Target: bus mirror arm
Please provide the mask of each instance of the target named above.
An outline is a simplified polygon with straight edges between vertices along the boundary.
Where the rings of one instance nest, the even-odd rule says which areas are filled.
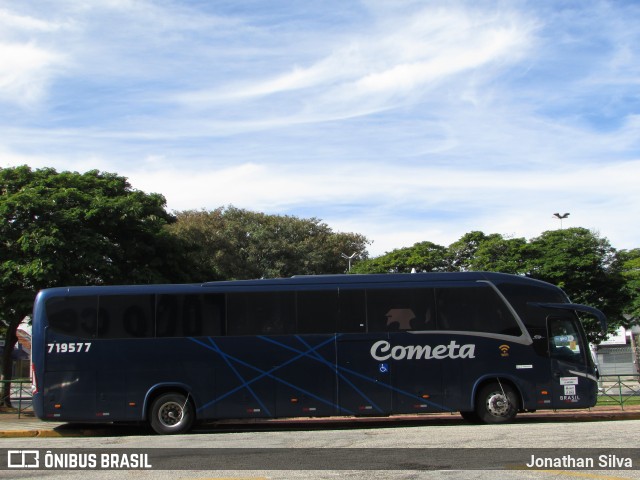
[[[577,311],[592,315],[597,318],[600,324],[602,335],[606,334],[607,328],[607,319],[603,312],[593,307],[580,304],[566,303],[547,303],[529,302],[530,305],[538,307]]]

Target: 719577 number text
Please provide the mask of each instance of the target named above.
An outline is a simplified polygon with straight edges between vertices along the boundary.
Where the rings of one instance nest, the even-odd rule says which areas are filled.
[[[89,352],[91,346],[91,342],[71,342],[69,343],[48,343],[48,353],[85,353]]]

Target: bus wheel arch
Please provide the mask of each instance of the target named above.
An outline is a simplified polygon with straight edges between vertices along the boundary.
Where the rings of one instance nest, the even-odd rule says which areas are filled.
[[[488,379],[478,386],[475,397],[475,408],[474,415],[480,423],[493,424],[507,423],[513,420],[522,407],[522,398],[518,389],[510,380],[501,378]]]
[[[147,420],[154,431],[159,434],[182,434],[188,432],[192,426],[196,418],[195,411],[195,405],[189,391],[185,389],[173,386],[175,387],[165,387],[154,390],[147,400]]]

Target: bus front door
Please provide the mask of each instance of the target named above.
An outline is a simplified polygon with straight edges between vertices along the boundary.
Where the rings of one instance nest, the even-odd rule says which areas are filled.
[[[389,334],[350,334],[337,338],[337,361],[336,370],[338,390],[338,415],[387,415],[392,413],[392,406],[393,390],[391,385],[392,379],[391,361],[377,360],[372,357],[371,351],[378,342],[389,342]]]
[[[595,405],[597,398],[597,380],[591,367],[590,354],[577,319],[565,317],[551,317],[548,321],[550,359],[552,376],[552,408],[585,408]]]

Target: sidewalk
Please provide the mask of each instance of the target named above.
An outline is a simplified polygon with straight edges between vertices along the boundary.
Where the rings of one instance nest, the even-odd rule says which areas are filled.
[[[310,429],[340,427],[363,428],[392,423],[398,426],[419,425],[424,426],[463,421],[458,413],[438,413],[434,414],[408,415],[397,415],[390,417],[344,417],[280,419],[272,420],[261,419],[239,420],[228,420],[213,422],[194,428],[194,432],[202,431],[259,430],[266,428],[306,428]],[[150,431],[142,426],[115,426],[111,424],[72,424],[64,422],[45,422],[38,419],[30,413],[22,413],[19,419],[17,413],[0,413],[0,438],[57,437],[79,437],[146,434]],[[618,406],[603,406],[580,410],[545,410],[533,413],[522,413],[517,416],[515,422],[561,422],[586,421],[640,420],[640,405],[628,405],[623,410]]]
[[[62,422],[44,422],[38,419],[31,413],[21,413],[20,417],[15,413],[8,413],[2,412],[0,415],[0,438],[11,438],[30,437],[59,436],[55,433],[55,429],[65,424]]]

